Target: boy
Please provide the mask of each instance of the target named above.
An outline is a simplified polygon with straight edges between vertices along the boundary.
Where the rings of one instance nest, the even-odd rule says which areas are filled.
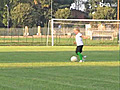
[[[86,57],[87,56],[83,56],[82,53],[82,49],[84,44],[83,43],[82,38],[87,39],[87,37],[86,37],[81,34],[79,29],[77,27],[76,29],[75,27],[74,32],[76,35],[76,42],[73,43],[76,44],[77,44],[76,53],[80,58],[80,61],[78,62],[84,62],[83,58],[84,60]]]

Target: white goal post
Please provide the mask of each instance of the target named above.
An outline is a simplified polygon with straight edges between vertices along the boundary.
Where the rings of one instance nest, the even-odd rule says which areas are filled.
[[[120,20],[111,20],[97,19],[51,19],[51,32],[52,42],[52,46],[54,46],[54,23],[58,21],[61,22],[59,21],[63,22],[62,21],[70,22],[68,21],[72,22],[116,22],[114,23],[118,25],[118,29],[119,31],[117,31],[120,32],[120,26]],[[120,39],[120,37],[119,37],[119,41]],[[120,36],[120,34],[120,33],[119,33],[119,35]],[[111,23],[111,24],[112,24],[113,23]]]

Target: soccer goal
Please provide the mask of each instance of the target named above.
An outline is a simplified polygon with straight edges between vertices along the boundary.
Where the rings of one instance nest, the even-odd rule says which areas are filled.
[[[75,40],[75,35],[73,31],[74,28],[79,28],[81,33],[82,33],[82,35],[90,37],[88,39],[84,40],[83,41],[85,45],[116,45],[118,44],[119,34],[118,34],[119,32],[120,20],[102,20],[86,19],[52,19],[51,22],[51,31],[48,30],[51,35],[51,40],[52,46],[57,46],[64,45],[62,46],[74,45],[73,43]]]

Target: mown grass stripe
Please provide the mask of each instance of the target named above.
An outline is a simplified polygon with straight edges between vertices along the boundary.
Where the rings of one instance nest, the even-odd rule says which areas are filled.
[[[0,63],[0,68],[4,68],[2,67],[6,68],[9,67],[7,68],[12,67],[46,67],[59,66],[120,66],[120,62],[86,62],[82,63],[76,62],[36,62],[32,63]]]
[[[0,46],[0,52],[31,52],[29,51],[33,52],[37,52],[36,51],[38,52],[45,51],[75,51],[76,47],[77,46],[53,46],[55,47],[47,46]],[[119,46],[84,46],[83,50],[84,48],[84,51],[118,51],[119,50]]]

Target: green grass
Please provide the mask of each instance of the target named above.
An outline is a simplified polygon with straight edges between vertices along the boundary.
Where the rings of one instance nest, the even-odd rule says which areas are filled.
[[[24,46],[1,46],[0,49],[0,90],[119,90],[119,76],[120,78],[119,71],[119,47],[117,46],[86,46],[85,45],[83,54],[88,56],[85,63],[71,62],[70,61],[70,57],[75,54],[74,49],[75,51],[75,46],[62,46],[64,47],[58,46],[54,47],[50,47],[40,46],[42,47],[36,46],[28,46],[30,47]]]

